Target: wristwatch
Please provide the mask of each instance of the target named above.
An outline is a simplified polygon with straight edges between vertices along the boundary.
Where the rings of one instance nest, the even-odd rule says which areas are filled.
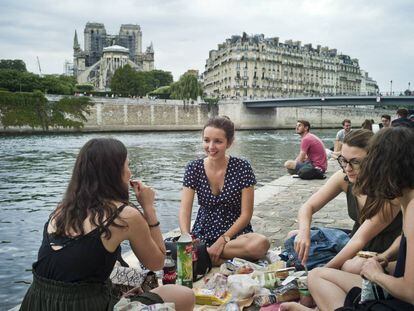
[[[226,244],[227,243],[232,239],[228,236],[224,235],[222,235],[222,236],[224,240]]]

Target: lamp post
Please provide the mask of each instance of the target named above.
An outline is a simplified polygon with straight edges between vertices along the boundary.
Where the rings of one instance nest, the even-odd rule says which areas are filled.
[[[410,82],[408,82],[408,89],[410,92]]]
[[[392,85],[393,81],[391,79],[390,81],[390,96],[392,96]]]

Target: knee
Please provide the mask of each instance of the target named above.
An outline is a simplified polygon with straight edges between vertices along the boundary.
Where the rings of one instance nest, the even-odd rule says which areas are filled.
[[[156,288],[152,291],[156,293],[163,299],[164,302],[174,302],[176,310],[180,310],[187,311],[193,310],[195,303],[195,298],[193,290],[184,286],[178,285],[174,285],[164,285]]]
[[[195,303],[195,296],[193,290],[189,288],[183,286],[182,289],[182,302],[184,307],[189,310],[193,310]]]
[[[297,230],[293,230],[289,232],[288,231],[288,235],[287,233],[286,239],[288,239],[298,234],[299,231]]]
[[[341,270],[344,271],[355,274],[360,274],[364,261],[362,260],[357,260],[360,258],[355,258],[353,259],[352,259],[345,261],[346,262],[342,265]]]
[[[270,247],[270,243],[268,239],[264,236],[259,234],[255,234],[254,238],[252,238],[246,246],[247,246],[246,252],[248,253],[248,257],[252,259],[259,259],[264,257]]]
[[[324,268],[320,268],[315,268],[309,272],[307,279],[308,285],[309,290],[315,290],[315,289],[320,283],[320,279],[321,279],[324,272]]]

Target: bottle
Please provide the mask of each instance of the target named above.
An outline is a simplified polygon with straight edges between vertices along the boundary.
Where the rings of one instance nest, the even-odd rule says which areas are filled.
[[[167,250],[166,252],[166,256],[164,264],[163,273],[162,283],[165,285],[166,284],[175,284],[176,282],[176,267],[175,262],[172,258],[171,254],[171,250]]]

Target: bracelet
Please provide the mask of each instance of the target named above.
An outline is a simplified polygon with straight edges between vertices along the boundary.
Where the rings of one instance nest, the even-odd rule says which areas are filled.
[[[153,228],[159,226],[160,224],[159,220],[157,223],[153,224],[148,224],[149,228]]]

